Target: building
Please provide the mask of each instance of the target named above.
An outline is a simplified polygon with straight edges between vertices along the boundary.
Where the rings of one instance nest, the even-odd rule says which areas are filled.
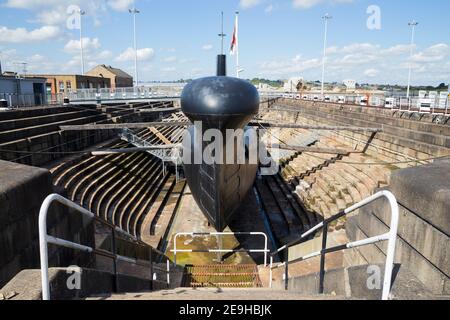
[[[303,82],[303,78],[299,77],[292,77],[284,83],[284,91],[289,92],[297,92],[298,90],[298,86],[302,84]]]
[[[110,79],[111,83],[111,88],[113,89],[120,88],[133,87],[133,77],[127,73],[120,69],[109,66],[103,65],[99,65],[88,72],[87,71],[87,75],[105,78]]]
[[[46,79],[41,77],[26,77],[26,78],[19,76],[15,73],[9,72],[5,72],[4,74],[0,74],[0,100],[5,99],[7,102],[8,106],[34,106],[47,104],[47,100],[45,88],[46,83]]]
[[[42,75],[31,75],[34,77],[40,77],[46,79],[46,93],[48,97],[52,97],[56,95],[61,94],[67,93],[75,91],[82,89],[94,89],[111,88],[111,83],[110,79],[99,77],[84,75],[62,75],[54,75],[44,74]]]
[[[346,87],[347,91],[354,91],[356,88],[356,81],[354,80],[348,79],[350,80],[344,80],[343,82]]]

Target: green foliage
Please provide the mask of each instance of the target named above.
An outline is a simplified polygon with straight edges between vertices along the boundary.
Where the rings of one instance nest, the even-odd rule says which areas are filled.
[[[250,80],[252,84],[256,86],[257,85],[261,83],[264,84],[277,88],[283,87],[284,83],[282,80],[271,80],[259,78],[255,78],[251,80]]]

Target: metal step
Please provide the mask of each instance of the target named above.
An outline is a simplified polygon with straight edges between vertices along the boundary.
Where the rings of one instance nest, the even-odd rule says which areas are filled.
[[[263,286],[259,277],[257,265],[224,265],[219,264],[215,265],[187,265],[185,271],[185,287],[202,288],[212,287],[229,288],[258,288]]]

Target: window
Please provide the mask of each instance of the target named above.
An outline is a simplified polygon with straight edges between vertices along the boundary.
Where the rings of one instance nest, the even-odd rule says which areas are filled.
[[[66,81],[66,88],[67,90],[71,90],[72,89],[71,85],[71,81]]]
[[[59,86],[58,84],[59,90],[59,92],[64,92],[64,82],[63,81],[59,81]]]

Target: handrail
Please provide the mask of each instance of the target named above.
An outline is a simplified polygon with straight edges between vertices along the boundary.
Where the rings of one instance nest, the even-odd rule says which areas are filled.
[[[205,233],[186,232],[178,233],[174,236],[174,249],[169,251],[174,253],[174,263],[176,266],[176,258],[177,252],[200,253],[234,253],[238,252],[259,253],[264,253],[264,266],[268,265],[267,264],[267,254],[271,251],[268,248],[268,238],[266,234],[262,232],[215,232]],[[193,237],[198,236],[217,236],[230,235],[258,235],[263,236],[265,241],[264,245],[264,249],[208,249],[204,250],[186,249],[177,249],[177,238],[180,236],[189,236]]]
[[[48,272],[48,243],[76,250],[99,255],[113,259],[114,263],[114,272],[117,285],[117,261],[122,261],[145,267],[150,267],[151,281],[154,281],[155,274],[153,272],[154,268],[152,258],[152,253],[154,252],[167,258],[167,266],[166,268],[167,278],[166,282],[168,287],[170,286],[170,269],[169,258],[160,251],[138,241],[136,237],[116,226],[99,218],[91,212],[71,201],[58,194],[51,194],[45,198],[41,206],[39,214],[39,238],[41,273],[42,296],[43,300],[50,300],[50,286]],[[77,211],[91,220],[98,222],[110,228],[113,233],[113,253],[108,251],[87,246],[51,236],[47,232],[47,217],[50,206],[54,202],[58,202],[63,205]],[[116,253],[115,234],[116,232],[127,236],[135,240],[137,244],[144,245],[148,247],[150,251],[150,261],[139,260],[119,255]]]
[[[307,260],[314,257],[321,256],[320,267],[320,284],[319,293],[323,293],[323,285],[325,262],[325,254],[334,252],[368,245],[383,241],[388,241],[388,247],[386,257],[382,296],[382,300],[388,300],[389,298],[394,260],[397,233],[399,217],[399,210],[397,201],[394,195],[390,191],[384,190],[369,197],[320,223],[303,234],[299,239],[281,247],[270,254],[270,258],[269,287],[272,287],[272,270],[281,266],[285,265],[285,289],[288,290],[288,267],[289,263]],[[383,197],[389,201],[391,212],[390,232],[366,239],[345,244],[329,248],[326,248],[327,233],[328,225],[332,222]],[[301,243],[302,240],[321,228],[323,229],[322,240],[322,250],[306,255],[290,262],[286,253],[286,261],[278,266],[273,267],[273,256],[283,251],[287,251],[292,246]]]

